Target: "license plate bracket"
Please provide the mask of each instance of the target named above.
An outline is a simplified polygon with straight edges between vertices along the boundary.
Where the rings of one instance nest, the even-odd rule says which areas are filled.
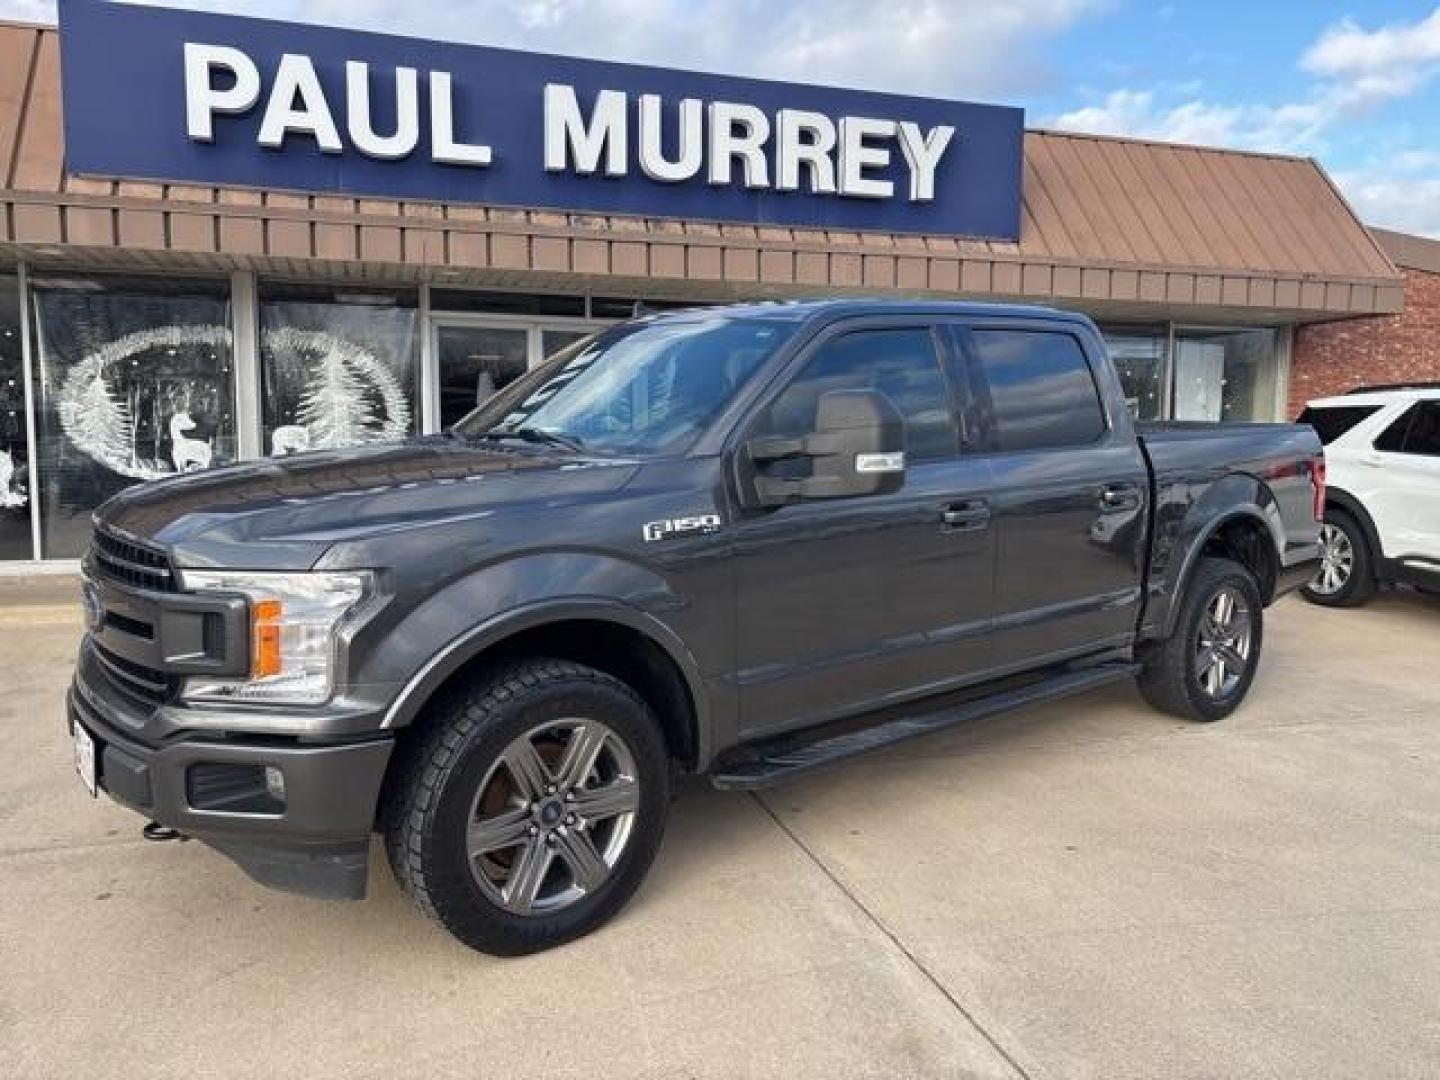
[[[97,753],[94,739],[78,721],[73,724],[73,756],[74,766],[84,786],[92,797],[98,797],[97,766]]]

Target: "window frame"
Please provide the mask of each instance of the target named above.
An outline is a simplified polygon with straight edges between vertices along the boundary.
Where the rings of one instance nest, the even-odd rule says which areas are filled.
[[[1087,346],[1087,335],[1073,324],[1022,319],[966,319],[953,321],[950,325],[951,334],[955,339],[957,356],[964,365],[963,377],[967,380],[977,436],[972,451],[998,456],[1048,454],[1096,447],[1111,442],[1118,430],[1111,398],[1105,391],[1106,382],[1104,370],[1097,370],[1097,360],[1094,350]],[[988,415],[981,411],[980,404],[989,400],[990,388],[981,364],[973,334],[978,331],[1008,331],[1067,336],[1075,342],[1088,369],[1099,407],[1102,424],[1100,433],[1090,441],[1014,449],[1004,449],[998,445],[998,425],[994,423],[993,408]]]
[[[957,380],[953,344],[945,330],[944,316],[917,314],[864,316],[839,320],[821,328],[813,335],[791,346],[794,352],[744,407],[744,416],[733,428],[723,450],[739,465],[744,457],[743,447],[755,434],[768,409],[802,374],[821,349],[839,338],[853,333],[892,330],[928,329],[956,437],[955,454],[911,462],[907,459],[907,469],[935,466],[958,460],[966,454],[969,401],[968,387],[961,387]]]

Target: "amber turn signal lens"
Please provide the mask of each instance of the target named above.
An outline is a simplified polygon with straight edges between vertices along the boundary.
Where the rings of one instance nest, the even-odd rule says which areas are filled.
[[[252,631],[251,678],[258,678],[277,675],[281,672],[280,623],[283,612],[282,602],[274,600],[260,600],[251,603]]]

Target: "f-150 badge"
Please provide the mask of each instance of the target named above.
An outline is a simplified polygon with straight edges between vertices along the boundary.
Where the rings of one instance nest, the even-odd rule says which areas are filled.
[[[648,523],[643,526],[643,538],[647,543],[685,535],[713,533],[719,531],[721,524],[720,515],[710,514],[667,519]]]

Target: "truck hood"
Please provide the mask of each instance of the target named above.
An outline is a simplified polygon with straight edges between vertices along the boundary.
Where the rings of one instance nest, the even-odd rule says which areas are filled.
[[[261,569],[308,569],[337,543],[493,514],[502,508],[590,499],[620,489],[635,471],[635,462],[468,441],[437,435],[394,444],[301,454],[236,465],[132,487],[97,510],[97,523],[168,548],[177,566]]]

